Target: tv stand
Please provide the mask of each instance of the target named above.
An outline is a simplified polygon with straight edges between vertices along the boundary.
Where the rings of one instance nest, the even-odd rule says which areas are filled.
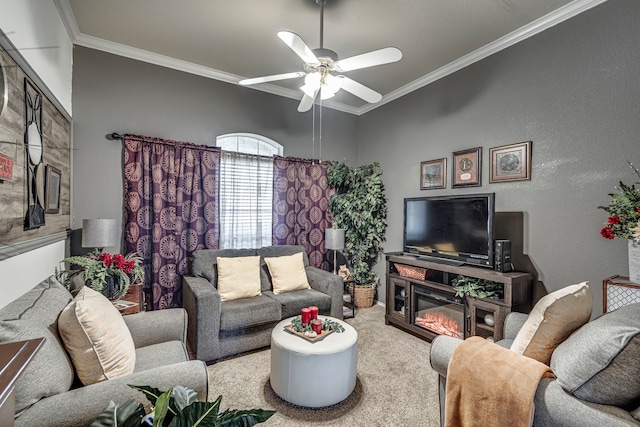
[[[418,256],[414,259],[421,261],[427,261],[439,264],[442,264],[454,266],[461,266],[465,264],[461,261],[457,261],[453,260],[434,257],[428,256]]]
[[[533,277],[530,273],[513,271],[504,273],[481,267],[466,265],[453,265],[446,260],[412,255],[395,253],[386,255],[386,303],[385,324],[391,324],[407,332],[429,341],[441,333],[451,332],[449,319],[456,324],[455,333],[459,337],[479,336],[497,341],[503,338],[504,319],[511,311],[529,312],[532,304],[533,286]],[[457,297],[451,281],[460,275],[483,279],[503,284],[503,298],[491,298]],[[447,322],[440,323],[444,328],[432,327],[435,313],[447,315]]]

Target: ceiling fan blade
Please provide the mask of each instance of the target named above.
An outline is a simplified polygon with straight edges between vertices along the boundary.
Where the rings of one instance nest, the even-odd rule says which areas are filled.
[[[301,71],[302,72],[293,72],[281,74],[260,77],[245,79],[239,81],[238,84],[245,86],[250,85],[274,81],[294,78],[301,77],[305,76],[306,73]]]
[[[308,111],[312,107],[316,97],[319,91],[319,89],[314,92],[313,96],[309,96],[309,95],[305,93],[298,107],[298,112],[304,112]]]
[[[342,80],[343,79],[341,88],[366,101],[370,103],[375,103],[379,102],[382,98],[381,94],[351,79],[345,76],[341,76]]]
[[[398,61],[402,58],[402,53],[399,49],[392,47],[385,48],[354,56],[337,61],[335,65],[338,70],[344,72]]]
[[[305,63],[312,64],[317,64],[320,62],[313,52],[298,35],[292,32],[286,31],[281,31],[277,33],[278,37],[298,55]]]

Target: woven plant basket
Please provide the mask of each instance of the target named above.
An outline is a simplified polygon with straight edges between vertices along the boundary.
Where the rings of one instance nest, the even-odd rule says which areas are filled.
[[[357,308],[368,308],[372,306],[376,288],[374,285],[366,286],[355,286],[350,283],[349,287],[354,289],[348,289],[353,296],[353,300]]]

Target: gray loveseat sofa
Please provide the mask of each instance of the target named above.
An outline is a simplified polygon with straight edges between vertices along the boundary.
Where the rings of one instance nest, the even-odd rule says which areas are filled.
[[[542,378],[536,390],[535,399],[534,426],[572,427],[576,426],[597,427],[640,426],[640,303],[619,308],[585,324],[557,347],[552,356],[550,365],[557,378]],[[439,336],[432,341],[430,353],[431,366],[439,375],[439,388],[441,421],[444,417],[447,371],[452,352],[462,341],[453,337]],[[508,349],[529,316],[515,312],[508,315],[505,322],[504,339],[495,343]]]
[[[0,344],[44,337],[45,341],[16,383],[16,426],[78,427],[90,425],[101,412],[113,401],[119,403],[133,398],[146,403],[143,394],[131,388],[127,384],[154,386],[164,391],[176,385],[180,385],[191,388],[199,394],[200,399],[206,400],[208,392],[208,375],[206,365],[200,361],[189,361],[185,345],[187,324],[186,312],[182,309],[174,309],[139,313],[124,316],[125,322],[131,333],[136,349],[136,362],[133,374],[84,386],[76,379],[72,363],[60,339],[57,325],[59,314],[72,299],[71,293],[52,276],[39,284],[23,295],[0,310]]]
[[[342,319],[343,307],[343,282],[341,277],[309,265],[308,258],[303,246],[284,245],[264,247],[259,249],[238,249],[204,250],[195,251],[193,257],[192,274],[183,277],[183,305],[189,315],[188,341],[197,358],[209,362],[221,358],[269,346],[271,332],[274,326],[283,319],[300,314],[302,308],[314,305],[319,308],[319,313]],[[243,257],[260,255],[260,268],[261,296],[227,301],[222,301],[217,288],[217,257]],[[288,292],[275,295],[272,290],[271,278],[263,258],[293,255],[302,251],[306,274],[311,289]]]

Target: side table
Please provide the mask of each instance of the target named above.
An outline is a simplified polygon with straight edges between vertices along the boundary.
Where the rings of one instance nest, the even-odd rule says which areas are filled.
[[[349,299],[344,301],[343,310],[343,318],[346,319],[350,318],[354,318],[356,313],[356,309],[354,299],[354,290],[353,286],[348,286],[352,283],[356,281],[350,278],[343,279],[344,293],[344,297]]]
[[[626,305],[634,303],[640,302],[640,284],[631,282],[628,277],[615,275],[603,280],[603,313],[609,312]]]
[[[144,309],[144,294],[142,291],[142,284],[141,283],[130,285],[126,295],[120,300],[113,301],[114,306],[124,315],[137,313]]]
[[[9,427],[14,425],[15,407],[15,383],[45,341],[45,337],[31,340],[9,343],[0,345],[0,425]]]

